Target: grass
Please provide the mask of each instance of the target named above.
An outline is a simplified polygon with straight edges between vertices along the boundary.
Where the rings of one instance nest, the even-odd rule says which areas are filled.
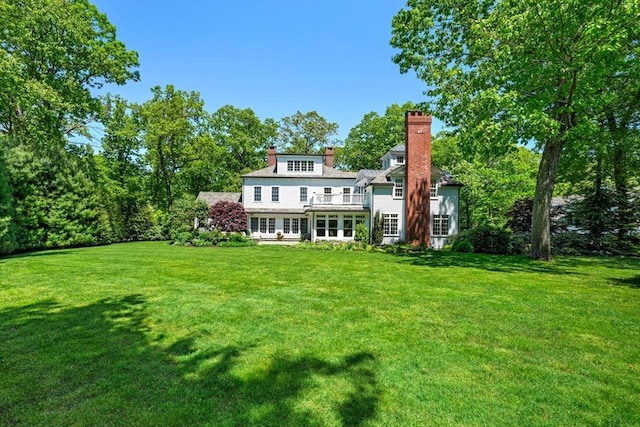
[[[49,426],[88,425],[304,425],[640,425],[640,259],[621,258],[560,258],[549,264],[522,258],[436,252],[395,254],[306,250],[288,247],[208,248],[176,247],[154,242],[33,253],[0,259],[0,425]]]

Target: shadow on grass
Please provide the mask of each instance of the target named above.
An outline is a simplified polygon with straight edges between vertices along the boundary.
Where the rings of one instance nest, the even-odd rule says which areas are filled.
[[[360,425],[375,417],[380,393],[375,374],[375,357],[368,353],[355,353],[335,362],[308,356],[293,357],[283,354],[262,360],[259,367],[250,366],[248,374],[238,374],[247,370],[240,360],[255,348],[251,345],[227,346],[212,350],[197,350],[194,338],[186,338],[167,348],[149,342],[145,325],[145,300],[137,294],[122,298],[104,300],[82,307],[62,306],[51,300],[27,306],[0,311],[0,425],[317,425],[337,422],[343,425]]]
[[[550,262],[538,261],[525,256],[480,254],[474,253],[464,253],[447,251],[402,249],[388,253],[397,257],[400,261],[416,265],[434,267],[465,267],[500,272],[526,272],[552,274],[581,274],[579,270],[583,268],[598,266],[621,270],[629,269],[634,270],[640,269],[640,258],[612,257],[570,257],[560,256],[556,257]]]
[[[640,289],[640,275],[636,275],[631,277],[623,279],[619,279],[619,278],[612,279],[612,281],[615,285],[624,286],[625,286],[636,289]]]

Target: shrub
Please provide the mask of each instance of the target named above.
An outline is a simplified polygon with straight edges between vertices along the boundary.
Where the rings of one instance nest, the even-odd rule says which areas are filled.
[[[520,255],[529,254],[531,249],[531,232],[516,232],[511,234],[511,254]]]
[[[586,234],[571,232],[563,233],[552,235],[552,253],[559,255],[582,255],[592,253],[595,248],[591,243],[588,235]]]
[[[455,241],[466,240],[473,246],[473,251],[478,253],[499,254],[508,254],[510,251],[510,232],[502,228],[488,225],[483,225],[464,231]]]
[[[235,241],[229,241],[221,242],[216,246],[221,247],[237,247],[254,246],[255,244],[253,241],[249,240],[247,241],[241,241],[243,242]]]
[[[241,203],[225,201],[220,201],[213,205],[209,211],[209,217],[211,220],[211,227],[226,232],[244,232],[248,229],[246,213]]]
[[[457,252],[473,252],[474,248],[472,244],[468,240],[458,239],[453,242],[453,243],[451,247],[451,250]]]
[[[383,221],[382,215],[381,215],[380,211],[377,211],[374,217],[373,234],[371,243],[378,245],[382,244],[384,236]]]
[[[229,242],[246,242],[251,240],[246,237],[246,235],[238,233],[232,233],[227,236]]]
[[[355,236],[355,241],[361,242],[366,244],[369,243],[369,230],[365,223],[361,222],[356,225]]]

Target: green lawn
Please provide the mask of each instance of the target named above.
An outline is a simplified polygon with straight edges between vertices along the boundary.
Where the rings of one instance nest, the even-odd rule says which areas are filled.
[[[34,253],[0,259],[0,425],[49,426],[90,425],[230,425],[488,425],[640,425],[640,259],[619,258],[560,258],[549,264],[521,258],[435,252],[399,255],[379,253],[322,251],[285,247],[209,248],[176,247],[154,242]]]

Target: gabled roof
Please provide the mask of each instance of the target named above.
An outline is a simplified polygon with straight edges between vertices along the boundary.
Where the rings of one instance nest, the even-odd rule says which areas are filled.
[[[399,152],[404,153],[405,151],[405,144],[399,144],[387,151],[390,152]]]
[[[280,175],[276,173],[276,166],[274,165],[245,174],[241,177],[260,177],[283,178],[333,178],[340,179],[338,178],[355,179],[357,175],[357,172],[342,171],[323,165],[322,175],[300,174],[282,174]]]
[[[231,192],[199,192],[196,200],[202,200],[206,202],[208,206],[212,206],[218,202],[222,201],[235,202],[241,202],[241,193]]]

